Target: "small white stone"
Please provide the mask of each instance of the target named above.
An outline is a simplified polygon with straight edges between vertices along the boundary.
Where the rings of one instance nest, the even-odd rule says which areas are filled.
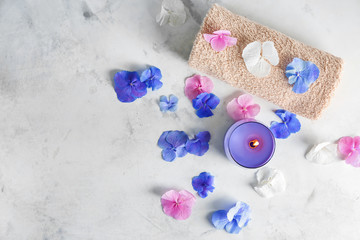
[[[185,23],[186,19],[186,9],[182,1],[180,0],[163,0],[160,13],[157,15],[156,20],[160,25],[161,26],[168,24],[173,27],[181,25]]]
[[[319,164],[328,164],[340,161],[341,160],[337,155],[337,144],[329,142],[325,142],[314,145],[310,150],[305,156],[306,159],[311,162]]]

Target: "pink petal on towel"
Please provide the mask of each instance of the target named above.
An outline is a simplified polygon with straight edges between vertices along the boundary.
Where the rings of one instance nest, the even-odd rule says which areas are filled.
[[[204,39],[208,42],[210,43],[212,38],[217,37],[217,35],[211,34],[203,34]]]
[[[237,42],[237,38],[226,36],[224,36],[226,43],[227,46],[232,46],[236,45]]]
[[[213,34],[221,35],[225,35],[230,36],[231,34],[231,32],[227,30],[216,30],[218,31],[214,31]]]
[[[191,100],[192,100],[198,96],[200,94],[204,92],[211,93],[214,87],[213,82],[208,77],[204,76],[196,75],[194,75],[186,79],[185,86],[185,95]]]
[[[211,46],[215,51],[219,52],[225,49],[226,47],[226,42],[223,36],[218,36],[216,37],[211,39]]]

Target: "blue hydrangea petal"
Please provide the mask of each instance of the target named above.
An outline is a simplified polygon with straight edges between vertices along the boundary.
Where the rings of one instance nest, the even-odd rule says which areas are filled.
[[[147,82],[148,83],[147,85],[150,89],[151,87],[153,92],[154,91],[160,89],[163,85],[163,83],[159,80],[155,79]]]
[[[140,80],[141,82],[145,82],[149,80],[151,78],[152,74],[151,69],[149,68],[145,70],[141,73]]]
[[[295,75],[291,75],[289,76],[288,77],[288,83],[292,85],[293,84],[297,81],[299,80],[297,79],[301,77]]]
[[[169,107],[168,106],[168,111],[173,112],[175,112],[177,109],[177,104],[171,103]]]
[[[177,157],[184,157],[188,152],[186,150],[185,146],[181,146],[176,148],[176,153]]]
[[[247,204],[243,202],[241,202],[240,207],[236,214],[235,214],[234,218],[237,222],[238,226],[241,227],[241,228],[245,226],[250,218],[250,206]]]
[[[170,162],[174,161],[175,157],[176,159],[176,154],[174,150],[169,148],[162,150],[162,158],[166,161]]]
[[[304,78],[304,82],[309,85],[316,81],[319,76],[320,72],[317,66],[313,63],[308,61],[307,63],[306,61],[306,69],[305,69],[301,72],[301,76]]]
[[[117,72],[114,77],[114,84],[115,88],[121,88],[129,86],[130,80],[129,76],[128,76],[130,72],[126,71],[120,71],[122,72]]]
[[[169,103],[173,104],[177,104],[178,102],[178,98],[174,95],[171,94],[169,97]]]
[[[211,137],[210,133],[207,131],[201,131],[203,132],[199,132],[198,135],[197,133],[195,137],[201,141],[202,142],[209,142]]]
[[[287,122],[287,126],[290,133],[295,133],[299,132],[301,128],[301,124],[300,122],[296,117],[296,115],[295,115],[293,116],[292,116],[290,120]]]
[[[199,176],[195,176],[197,177],[193,177],[192,182],[193,189],[198,192],[201,191],[205,190],[204,189],[203,184],[204,180]]]
[[[203,191],[199,191],[198,193],[199,197],[204,198],[206,198],[208,196],[208,192],[205,188]]]
[[[154,80],[160,80],[162,78],[162,74],[160,69],[154,66],[152,66],[148,69],[150,69],[152,78]]]
[[[158,141],[158,146],[163,149],[172,148],[173,146],[169,143],[166,141],[166,137],[170,132],[171,131],[166,131],[162,133]]]
[[[197,155],[199,156],[201,148],[201,141],[197,139],[191,139],[193,140],[188,140],[186,143],[186,149],[188,152],[192,154]]]
[[[220,103],[220,99],[215,95],[211,93],[209,98],[206,103],[211,109],[215,109],[218,105]]]
[[[214,115],[208,106],[206,106],[206,105],[202,107],[196,111],[196,115],[200,118],[209,117]]]
[[[304,70],[305,68],[306,70],[306,62],[299,58],[294,58],[292,62],[288,64],[286,68],[286,72],[293,70],[295,70],[294,74],[296,74],[296,72],[300,72]]]
[[[118,100],[125,103],[129,103],[135,101],[137,98],[132,95],[131,93],[131,89],[130,87],[126,87],[124,88],[115,88],[115,92],[116,90]]]
[[[185,144],[188,139],[188,137],[185,132],[181,131],[171,131],[166,137],[166,141],[172,145],[173,147],[177,148],[177,147],[185,145]]]
[[[203,106],[203,103],[201,99],[197,98],[196,98],[192,100],[192,102],[194,109],[198,110],[199,109]]]
[[[275,111],[275,114],[284,122],[286,122],[293,117],[294,114],[290,112],[283,109],[279,109]]]
[[[227,211],[223,210],[221,210],[214,212],[212,215],[212,223],[216,229],[224,229],[225,225],[227,225],[229,222],[227,218]]]
[[[159,104],[160,110],[161,112],[165,112],[169,110],[168,105],[168,103],[164,102],[160,102]]]
[[[168,100],[166,96],[162,95],[161,97],[160,95],[160,102],[163,102],[168,103]]]
[[[137,97],[135,98],[140,98],[146,95],[147,91],[146,88],[146,84],[143,83],[139,81],[138,82],[134,84],[131,88],[131,92],[132,96]]]
[[[236,220],[234,218],[233,220],[225,225],[225,230],[229,233],[233,234],[237,234],[239,233],[241,229],[238,225]]]
[[[304,93],[309,89],[310,85],[310,84],[305,83],[303,79],[304,78],[298,78],[298,79],[295,83],[292,89],[293,92],[300,94]]]
[[[284,123],[272,122],[270,128],[275,137],[276,138],[285,139],[289,137],[290,133],[290,132],[286,124]]]
[[[203,156],[209,149],[209,144],[205,142],[206,143],[202,143],[199,151],[198,156]]]

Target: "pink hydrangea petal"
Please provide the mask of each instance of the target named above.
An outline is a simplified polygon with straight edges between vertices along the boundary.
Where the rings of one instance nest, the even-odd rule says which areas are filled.
[[[211,93],[214,87],[213,82],[208,77],[204,76],[200,76],[200,83],[202,87],[201,88],[203,92]]]
[[[237,103],[242,107],[246,107],[250,105],[252,105],[253,101],[253,99],[251,95],[247,94],[242,94],[244,95],[240,95],[237,99]]]
[[[354,141],[352,137],[346,136],[341,138],[338,143],[338,150],[340,154],[341,154],[343,158],[345,158],[353,151]]]
[[[348,164],[350,164],[355,167],[360,167],[360,155],[359,151],[352,151],[354,152],[350,153],[348,157],[346,158],[345,162]]]
[[[208,77],[198,75],[194,75],[186,79],[185,84],[185,95],[191,100],[192,100],[202,93],[205,92],[211,93],[211,92],[213,89],[214,88],[213,83]]]
[[[354,148],[358,150],[360,150],[360,136],[355,136],[354,139]]]
[[[231,35],[231,32],[227,30],[216,30],[218,31],[214,31],[213,34],[222,35]]]
[[[233,119],[237,121],[245,118],[245,116],[243,112],[241,110],[241,106],[238,104],[237,99],[238,98],[233,98],[227,105],[227,111],[229,116]]]
[[[204,39],[208,42],[210,43],[212,38],[217,37],[217,35],[211,34],[203,34]]]
[[[193,204],[194,206],[195,201],[195,197],[189,192],[185,190],[178,192],[174,190],[171,190],[162,195],[161,202],[161,203],[163,207],[163,210],[165,214],[174,218],[178,220],[184,220],[191,216],[191,211]]]
[[[219,52],[225,49],[226,47],[226,42],[224,38],[218,37],[216,37],[211,40],[211,46],[215,51]]]
[[[251,105],[246,108],[247,110],[247,116],[245,117],[249,118],[252,118],[256,116],[260,111],[260,106],[258,104],[255,104]]]
[[[237,41],[237,38],[226,36],[224,36],[225,42],[226,40],[226,45],[228,46],[232,46],[236,45]]]

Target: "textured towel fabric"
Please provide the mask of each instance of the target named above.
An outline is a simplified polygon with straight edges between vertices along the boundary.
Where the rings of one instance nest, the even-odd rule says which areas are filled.
[[[317,119],[328,105],[336,87],[339,82],[343,63],[342,59],[320,50],[306,45],[283,34],[249,20],[244,17],[236,15],[226,9],[215,4],[210,10],[205,18],[200,31],[197,36],[189,59],[189,65],[198,70],[223,80],[232,85],[253,94],[268,100],[293,113],[312,119]],[[279,55],[280,61],[277,66],[272,66],[272,70],[268,76],[261,78],[256,78],[247,70],[242,56],[242,52],[246,45],[254,41],[273,41]],[[306,93],[301,94],[297,94],[292,91],[292,85],[288,84],[288,80],[285,74],[286,66],[296,57],[315,63],[318,67],[320,71],[319,77]],[[202,34],[207,33],[211,33],[217,30],[231,30],[231,37],[235,37],[239,40],[236,45],[225,49],[224,51],[216,52],[212,49],[209,43],[204,40]]]

